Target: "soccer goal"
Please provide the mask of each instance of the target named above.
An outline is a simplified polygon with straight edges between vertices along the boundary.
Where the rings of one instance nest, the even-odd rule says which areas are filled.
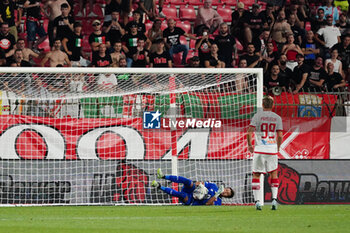
[[[135,204],[177,204],[176,200],[150,186],[151,182],[156,179],[156,170],[161,167],[164,173],[184,176],[197,181],[208,181],[232,187],[237,192],[233,199],[222,200],[226,204],[251,204],[253,200],[251,190],[251,155],[247,150],[245,132],[252,116],[263,103],[262,69],[204,69],[180,68],[174,69],[106,68],[2,68],[0,72],[0,167],[1,171],[0,192],[0,205],[112,205]],[[172,185],[159,181],[164,185]],[[182,188],[173,184],[174,188]]]

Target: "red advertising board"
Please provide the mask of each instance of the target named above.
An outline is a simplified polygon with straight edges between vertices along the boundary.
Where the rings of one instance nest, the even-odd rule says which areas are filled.
[[[9,116],[0,116],[0,146],[2,150],[0,157],[4,159],[116,159],[135,159],[156,160],[170,158],[171,141],[169,129],[142,129],[142,118],[88,119],[76,119],[70,118],[60,119],[25,116]],[[246,159],[252,156],[247,152],[246,141],[246,132],[249,120],[223,120],[221,128],[182,129],[176,131],[177,139],[177,149],[180,159]],[[280,158],[287,159],[329,159],[330,118],[283,118],[284,130],[284,141],[281,147]]]

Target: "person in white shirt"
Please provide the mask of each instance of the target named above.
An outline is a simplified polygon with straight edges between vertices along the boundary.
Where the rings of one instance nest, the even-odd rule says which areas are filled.
[[[333,26],[333,17],[330,15],[329,14],[326,18],[326,22],[327,24],[324,28],[320,28],[315,35],[315,40],[324,46],[325,48],[330,49],[335,45],[335,44],[340,43],[341,39],[340,38],[341,34],[339,28]],[[323,36],[324,40],[324,41],[320,39],[320,36]]]
[[[107,73],[105,74],[100,74],[98,77],[97,83],[98,85],[98,90],[103,91],[109,92],[113,92],[116,90],[117,84],[117,79],[115,75],[116,74]]]
[[[340,73],[343,78],[345,77],[342,66],[342,62],[338,59],[339,54],[337,49],[332,49],[331,54],[331,58],[327,59],[326,58],[325,64],[325,68],[326,72],[328,72],[327,68],[327,64],[331,62],[332,63],[334,64],[334,72]]]
[[[249,126],[247,135],[248,147],[249,152],[254,153],[253,160],[253,171],[252,186],[254,198],[256,203],[255,205],[257,210],[262,210],[260,197],[262,197],[262,189],[260,187],[260,174],[268,172],[271,177],[272,205],[272,210],[277,210],[277,197],[279,184],[278,175],[278,152],[283,140],[283,135],[282,131],[283,129],[281,117],[272,111],[274,100],[270,95],[263,98],[263,110],[256,113],[253,117]],[[255,145],[252,144],[252,136],[255,131]]]

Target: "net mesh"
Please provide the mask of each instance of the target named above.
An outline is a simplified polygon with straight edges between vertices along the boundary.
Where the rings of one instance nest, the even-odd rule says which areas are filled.
[[[52,72],[44,72],[40,69],[24,72],[10,69],[0,74],[0,131],[1,161],[0,204],[67,204],[71,205],[118,204],[176,204],[173,198],[150,186],[151,182],[156,179],[156,170],[161,167],[165,174],[177,174],[198,181],[208,181],[232,187],[237,195],[231,199],[223,199],[223,204],[249,204],[253,202],[250,184],[250,155],[247,151],[244,133],[252,115],[256,112],[258,91],[257,85],[258,75],[254,72],[239,71],[227,69],[218,71],[210,70],[205,73],[190,69],[184,69],[180,72],[169,69],[167,71],[128,69],[84,69],[85,73],[56,69]],[[172,160],[172,146],[177,148],[177,160]],[[162,180],[161,185],[172,187],[169,182]],[[171,139],[173,135],[176,139],[176,146]]]

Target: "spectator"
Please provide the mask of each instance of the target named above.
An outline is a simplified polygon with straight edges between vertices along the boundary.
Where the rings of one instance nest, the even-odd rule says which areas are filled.
[[[47,88],[50,92],[57,93],[61,94],[66,92],[69,84],[69,80],[65,75],[57,74],[56,77],[47,79]],[[57,67],[62,67],[61,65],[57,65]]]
[[[247,67],[250,68],[256,68],[260,67],[260,63],[262,60],[262,56],[259,56],[255,54],[255,49],[254,44],[250,43],[247,47],[247,54],[242,55],[240,58],[241,59],[245,59],[247,62]]]
[[[185,32],[184,31],[184,30],[180,28],[175,26],[176,24],[175,20],[173,19],[169,19],[168,22],[168,26],[163,32],[164,39],[166,45],[169,50],[169,54],[172,60],[173,58],[173,54],[183,52],[181,65],[185,65],[186,64],[186,60],[188,52],[188,46],[180,43],[180,36],[184,35],[185,36],[195,40],[197,39],[196,37]]]
[[[69,13],[70,9],[68,4],[67,3],[63,3],[61,6],[61,15],[57,16],[54,20],[53,25],[53,34],[54,38],[62,40],[65,35],[71,34],[74,30],[73,26],[75,21],[73,17],[69,15]]]
[[[278,50],[281,51],[282,47],[286,42],[286,35],[287,35],[292,33],[290,25],[286,22],[285,17],[285,13],[282,9],[278,14],[276,22],[272,30],[272,38],[277,44]]]
[[[337,7],[334,7],[333,4],[333,0],[324,0],[324,5],[320,6],[319,9],[322,8],[324,11],[324,16],[327,21],[327,16],[332,16],[332,24],[330,25],[335,25],[336,23],[339,19],[339,13]]]
[[[274,42],[270,36],[270,30],[266,29],[263,29],[263,32],[257,37],[253,38],[253,43],[256,49],[255,48],[256,53],[259,53],[259,55],[263,55],[266,56],[266,52],[268,42],[271,42],[273,45],[273,52],[278,51],[276,43]]]
[[[264,70],[264,72],[267,71],[270,66],[271,63],[275,63],[273,62],[278,59],[278,53],[274,51],[274,46],[272,42],[268,42],[266,47],[266,54],[265,52],[263,56],[262,54],[262,66]]]
[[[54,46],[52,50],[53,51],[48,52],[40,63],[43,68],[48,60],[50,64],[50,67],[56,67],[59,65],[64,66],[64,64],[65,64],[70,67],[71,65],[71,63],[66,53],[65,53],[60,50],[62,45],[60,40],[58,39],[57,38],[54,42]]]
[[[197,56],[192,56],[194,57],[190,58],[187,66],[189,68],[198,68],[203,67],[200,64],[200,58]],[[188,85],[193,85],[193,83],[189,82]]]
[[[317,32],[320,28],[322,28],[326,26],[326,21],[324,15],[324,9],[322,8],[318,8],[316,17],[315,18],[311,18],[311,29],[313,32]]]
[[[69,12],[71,11],[71,8],[67,1],[68,0],[50,0],[45,3],[45,13],[49,20],[47,31],[47,33],[49,37],[50,47],[52,47],[54,38],[55,38],[53,34],[54,24],[54,20],[59,16],[62,14],[61,9],[61,5],[65,3],[66,4],[68,4]]]
[[[156,46],[155,41],[161,39],[163,39],[163,32],[161,28],[161,23],[163,22],[159,19],[155,19],[153,23],[151,30],[150,28],[147,34],[149,36],[147,36],[150,42],[150,43],[148,47],[150,51],[150,53],[152,53],[156,50]]]
[[[295,24],[296,20],[296,18],[295,14],[291,14],[288,19],[288,23],[290,24],[291,28],[292,31],[295,39],[295,43],[300,46],[302,42],[302,37],[304,37],[304,30],[299,27],[299,26]]]
[[[112,65],[112,60],[110,55],[106,53],[106,49],[107,49],[105,44],[101,43],[98,47],[99,48],[98,53],[94,53],[92,56],[92,61],[91,63],[92,67],[108,67]]]
[[[337,91],[339,88],[347,86],[346,85],[346,83],[339,73],[335,72],[334,71],[334,64],[330,62],[327,65],[327,73],[326,86],[329,91]]]
[[[9,24],[6,22],[5,22],[1,24],[0,33],[0,49],[2,49],[5,54],[12,50],[16,42],[15,37],[11,34],[9,32]]]
[[[164,49],[165,44],[164,40],[160,39],[154,42],[157,44],[156,51],[150,55],[150,67],[172,67],[172,60],[169,54]]]
[[[242,28],[244,28],[244,22],[246,14],[249,12],[244,9],[244,3],[240,2],[238,2],[237,6],[237,10],[232,13],[231,18],[232,16],[231,29],[232,29],[231,31],[233,35],[242,36],[238,38],[241,39],[239,40],[243,41],[243,33],[241,33]]]
[[[195,49],[198,53],[200,61],[200,66],[203,67],[204,67],[204,61],[209,59],[210,53],[210,47],[214,42],[214,40],[209,37],[209,29],[208,27],[204,27],[202,31],[202,35],[196,40]]]
[[[337,73],[341,74],[342,77],[345,77],[343,73],[342,63],[339,59],[338,61],[338,50],[336,49],[332,49],[331,54],[331,58],[327,59],[325,62],[326,71],[328,72],[327,67],[328,67],[327,64],[331,62],[334,66],[333,68],[333,72],[337,72]]]
[[[287,84],[287,89],[289,89],[290,83],[292,79],[293,75],[293,71],[286,66],[287,60],[287,56],[285,54],[281,54],[278,60],[277,61],[277,65],[278,65],[280,70],[279,75],[280,76],[285,80],[286,80]],[[271,66],[270,66],[271,68],[273,67]],[[273,64],[275,63],[270,63]]]
[[[274,6],[272,4],[268,3],[266,6],[266,9],[260,12],[259,14],[261,18],[263,18],[264,23],[263,28],[268,30],[268,32],[271,28],[275,20],[274,11]]]
[[[139,10],[135,10],[134,12],[133,10],[133,21],[127,23],[125,27],[128,33],[131,33],[131,26],[134,24],[136,24],[138,29],[138,32],[142,34],[145,34],[146,30],[145,28],[145,24],[141,21],[141,12]]]
[[[117,85],[118,84],[117,77],[112,73],[102,73],[101,75],[100,73],[97,79],[98,91],[108,92],[112,93],[116,91]]]
[[[143,38],[139,38],[137,44],[137,49],[135,54],[133,54],[133,67],[146,67],[149,63],[149,56],[148,52],[145,48],[145,41]]]
[[[338,27],[342,36],[345,35],[350,32],[350,24],[347,19],[347,15],[345,13],[341,13],[339,17],[339,19],[338,23],[334,26]]]
[[[300,6],[297,0],[292,0],[291,3],[287,8],[285,12],[288,19],[289,19],[291,15],[294,15],[293,19],[296,26],[300,28],[304,28],[304,23],[307,17],[307,16],[301,13],[299,9],[300,9]]]
[[[332,49],[337,49],[339,54],[339,59],[342,61],[343,73],[344,71],[348,81],[349,70],[350,68],[350,34],[346,34],[342,39],[342,42],[337,44],[332,47]]]
[[[303,42],[301,48],[302,51],[305,56],[305,60],[304,62],[310,66],[313,65],[316,56],[320,54],[320,51],[319,44],[315,42],[314,38],[314,34],[313,31],[309,30],[311,31],[307,31],[305,40]]]
[[[310,91],[314,91],[319,92],[323,90],[323,85],[325,81],[327,78],[327,74],[325,70],[323,68],[323,59],[321,56],[317,56],[317,58],[316,58],[313,66],[311,67],[310,74],[308,78],[308,80],[310,84]]]
[[[294,68],[293,73],[293,80],[292,80],[295,85],[295,89],[293,92],[293,94],[295,94],[302,90],[306,91],[309,86],[308,77],[310,73],[310,68],[308,65],[304,64],[304,55],[302,54],[297,54],[296,57],[298,65]]]
[[[219,60],[223,61],[225,63],[225,67],[229,68],[234,66],[233,62],[237,55],[236,42],[236,40],[234,36],[229,33],[229,29],[227,23],[222,23],[220,26],[219,34],[215,37],[214,41],[217,45],[219,49],[218,56],[219,54]]]
[[[246,76],[242,74],[237,74],[237,78],[235,78],[235,88],[238,93],[242,93],[246,90],[248,89],[247,80],[246,81]],[[241,59],[240,59],[238,64],[238,68],[247,68],[247,60],[243,58]]]
[[[36,53],[30,49],[25,47],[25,43],[24,39],[20,39],[22,38],[18,39],[16,44],[13,49],[9,51],[6,55],[6,57],[10,57],[14,55],[15,51],[18,49],[22,50],[23,56],[23,60],[27,61],[28,62],[30,61],[32,57],[37,58],[39,57],[39,54]]]
[[[110,46],[110,40],[108,35],[102,31],[101,30],[101,24],[100,20],[97,20],[97,19],[93,21],[92,24],[94,30],[89,37],[89,43],[93,52],[95,52],[99,51],[99,45],[101,44],[105,44],[108,49]]]
[[[15,10],[17,7],[15,0],[4,0],[0,2],[0,23],[2,23],[7,22],[9,26],[9,31],[14,37],[16,42],[18,38],[17,28],[20,24],[22,15],[21,14],[22,11],[18,11],[17,19],[16,20],[15,14]]]
[[[105,0],[106,4],[104,14],[105,15],[104,22],[108,22],[112,20],[111,16],[112,12],[118,12],[120,15],[121,9],[121,4],[122,0]]]
[[[280,69],[278,65],[276,64],[274,65],[272,65],[270,72],[266,75],[264,77],[264,88],[265,88],[267,92],[271,92],[273,88],[277,87],[281,87],[283,91],[286,91],[288,87],[288,83],[284,76],[280,76],[279,73],[280,73]]]
[[[247,12],[244,18],[244,26],[245,44],[253,43],[252,42],[253,37],[257,37],[261,34],[263,25],[265,24],[264,19],[259,13],[260,5],[255,3],[252,7],[252,12]]]
[[[119,22],[119,12],[115,10],[111,13],[111,20],[103,23],[103,32],[108,35],[108,37],[110,40],[110,44],[113,45],[114,45],[116,41],[120,41],[123,36],[125,35],[125,31],[122,23]]]
[[[225,63],[219,59],[218,51],[219,49],[217,45],[218,44],[213,43],[210,48],[210,56],[204,62],[204,67],[209,68],[225,68]]]
[[[80,7],[79,11],[76,16],[79,17],[85,16],[86,14],[86,9],[84,9],[85,4],[86,6],[87,0],[79,0],[79,9]],[[88,16],[89,17],[96,17],[99,15],[97,15],[92,11],[94,2],[93,0],[89,0],[89,7],[91,11]]]
[[[39,53],[38,46],[45,40],[47,35],[42,24],[41,23],[42,17],[41,12],[45,12],[44,11],[40,4],[41,0],[26,0],[24,4],[24,7],[27,11],[27,18],[26,25],[27,33],[28,47],[34,51],[38,53]],[[37,41],[36,38],[37,33],[39,35],[39,39]]]
[[[86,57],[82,50],[82,42],[83,38],[82,33],[82,26],[80,22],[75,22],[73,27],[74,27],[73,32],[66,33],[63,37],[62,43],[64,50],[67,54],[71,62],[73,67],[77,67],[84,66],[80,61],[81,61],[81,57]]]
[[[287,37],[287,42],[283,47],[281,53],[286,54],[288,60],[287,63],[287,67],[293,70],[295,66],[299,65],[298,64],[296,61],[296,55],[299,54],[303,54],[302,50],[300,49],[299,45],[295,44],[294,41],[294,36],[293,34],[289,34]]]
[[[125,58],[126,60],[126,56],[125,53],[122,48],[122,42],[120,41],[116,41],[113,47],[114,51],[114,52],[110,54],[112,61],[112,66],[114,67],[118,67],[119,63],[119,61],[121,58]]]
[[[209,32],[210,34],[214,32],[219,26],[223,21],[222,17],[218,14],[216,10],[212,8],[212,0],[204,0],[204,5],[198,9],[197,17],[196,17],[194,30],[195,34],[200,34],[202,33],[202,29],[203,27],[207,27],[209,28]]]
[[[31,64],[27,61],[24,60],[23,57],[24,59],[23,51],[20,49],[16,49],[14,53],[13,58],[10,62],[9,64],[10,66],[23,67],[31,67]]]
[[[78,74],[72,74],[71,78],[70,76],[69,86],[69,90],[74,93],[81,92],[83,92],[85,85],[84,74],[80,73],[76,73]]]
[[[126,68],[127,66],[127,64],[126,57],[120,57],[118,67],[122,68]]]
[[[129,34],[125,34],[122,39],[123,46],[123,50],[126,52],[128,67],[132,67],[133,60],[133,56],[137,51],[137,41],[140,39],[144,39],[142,40],[147,41],[147,37],[143,34],[138,32],[138,26],[137,24],[133,22],[130,26],[131,26],[131,33]]]
[[[330,15],[326,17],[327,26],[318,30],[315,36],[315,40],[319,43],[324,46],[326,50],[324,56],[327,58],[329,58],[329,50],[336,44],[340,42],[340,38],[341,34],[340,33],[339,28],[336,27],[332,25],[333,19]],[[320,39],[320,36],[323,36],[324,41]]]
[[[162,18],[166,18],[166,17],[162,11],[164,0],[160,0],[158,4],[159,6],[159,13],[157,14],[156,9],[155,1],[153,0],[141,0],[138,2],[139,6],[138,10],[139,10],[141,14],[145,13],[148,17],[151,20],[155,20],[157,15],[158,15],[158,16]]]

